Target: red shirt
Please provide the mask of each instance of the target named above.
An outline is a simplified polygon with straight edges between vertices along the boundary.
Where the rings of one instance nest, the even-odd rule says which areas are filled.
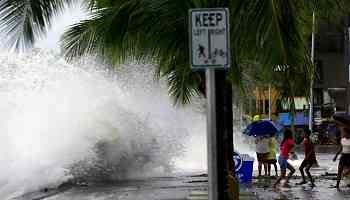
[[[284,158],[288,158],[289,154],[289,153],[293,147],[294,145],[294,141],[291,139],[287,139],[282,145],[281,143],[280,150],[280,155]]]
[[[312,143],[309,138],[304,138],[304,143],[305,155],[305,159],[312,160],[312,159],[316,159],[316,157],[314,149],[314,145]],[[308,156],[309,154],[309,158]]]

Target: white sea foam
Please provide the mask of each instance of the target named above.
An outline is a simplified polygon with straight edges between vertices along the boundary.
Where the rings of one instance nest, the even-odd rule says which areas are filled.
[[[164,83],[153,81],[152,66],[128,65],[121,66],[117,73],[105,69],[95,62],[87,61],[74,65],[67,64],[61,57],[52,53],[35,50],[29,53],[21,54],[0,53],[0,196],[4,199],[29,191],[58,184],[74,176],[96,178],[132,178],[142,176],[157,176],[177,170],[186,170],[193,169],[206,170],[205,116],[203,112],[203,100],[198,99],[196,104],[183,108],[173,106]]]

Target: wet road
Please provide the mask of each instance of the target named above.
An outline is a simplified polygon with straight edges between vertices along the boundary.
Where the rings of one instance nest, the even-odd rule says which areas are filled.
[[[195,177],[183,176],[181,177],[165,177],[155,178],[137,181],[130,181],[108,185],[104,185],[87,187],[77,187],[46,199],[48,200],[113,200],[180,200],[185,200],[191,191],[206,191],[207,187],[206,177]]]
[[[86,187],[76,187],[61,193],[59,193],[44,199],[51,200],[135,200],[185,200],[190,196],[191,192],[196,191],[207,192],[207,177],[192,177],[184,176],[182,177],[178,177],[154,178],[145,180],[124,182],[120,183],[98,185]],[[337,190],[334,188],[330,188],[335,182],[335,176],[320,176],[316,178],[316,187],[313,188],[308,185],[300,186],[296,186],[295,184],[300,181],[300,177],[294,177],[286,187],[271,188],[274,178],[264,178],[254,179],[253,183],[249,185],[242,185],[241,188],[242,193],[254,194],[254,196],[250,195],[249,199],[245,196],[245,200],[252,199],[267,200],[298,199],[321,200],[337,200],[350,199],[350,188],[346,187],[344,182],[342,185],[341,190]],[[36,199],[34,198],[22,198],[25,199]]]
[[[85,187],[74,187],[63,192],[55,193],[55,190],[49,191],[45,198],[45,192],[41,191],[23,196],[19,200],[33,199],[62,200],[153,200],[186,200],[194,192],[207,192],[207,176],[178,175],[174,177],[160,177],[141,180],[125,181],[118,183],[97,185]],[[312,169],[312,173],[316,178],[315,183],[317,185],[313,188],[306,184],[302,186],[296,185],[301,179],[298,173],[292,178],[287,186],[275,188],[271,187],[276,178],[255,178],[250,185],[243,185],[240,187],[242,194],[255,194],[241,199],[247,200],[250,199],[269,200],[273,199],[278,200],[287,199],[334,200],[350,199],[350,188],[345,185],[350,182],[348,179],[341,182],[341,191],[331,187],[335,185],[335,175],[337,164],[331,161],[332,155],[328,154],[320,154],[318,158],[320,166]],[[297,168],[302,159],[301,155],[298,160],[292,162]]]
[[[317,156],[319,166],[311,168],[311,174],[315,177],[315,181],[316,187],[311,187],[307,184],[301,186],[295,184],[301,181],[300,173],[298,169],[303,159],[303,154],[298,154],[299,159],[294,161],[290,161],[293,165],[297,171],[296,171],[295,175],[286,186],[280,186],[274,189],[272,186],[276,178],[255,178],[252,185],[247,186],[248,190],[252,191],[256,194],[258,199],[266,200],[277,199],[298,199],[321,200],[337,200],[350,199],[350,188],[346,186],[350,182],[348,179],[344,179],[341,183],[341,190],[332,187],[336,184],[336,176],[338,161],[334,162],[332,161],[334,154],[324,153],[318,153]],[[257,171],[254,171],[254,174],[257,175]]]
[[[254,180],[254,183],[250,186],[251,190],[255,192],[258,198],[256,199],[266,200],[277,199],[275,200],[284,199],[297,199],[320,200],[337,200],[350,199],[350,188],[343,184],[340,190],[335,189],[337,188],[332,188],[335,183],[335,176],[320,176],[322,177],[317,177],[315,181],[316,187],[311,187],[310,185],[306,184],[302,186],[295,184],[300,182],[300,177],[295,177],[291,180],[289,184],[275,188],[271,187],[275,179],[259,179]]]

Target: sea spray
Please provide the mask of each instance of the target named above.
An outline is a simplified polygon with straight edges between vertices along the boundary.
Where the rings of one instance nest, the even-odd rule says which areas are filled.
[[[154,81],[152,66],[131,64],[122,66],[115,72],[94,61],[86,61],[71,65],[66,63],[59,55],[34,49],[32,52],[20,54],[0,53],[0,150],[1,156],[0,175],[0,196],[5,199],[27,192],[47,187],[56,186],[69,179],[80,178],[90,181],[106,179],[110,180],[149,176],[158,176],[170,173],[174,169],[187,169],[187,165],[202,168],[206,165],[205,148],[205,143],[194,147],[189,141],[196,140],[205,141],[205,116],[201,109],[204,101],[200,98],[195,101],[193,105],[185,107],[174,107],[163,82]],[[204,153],[200,157],[192,155],[192,149]],[[182,159],[190,161],[186,163],[177,162]]]

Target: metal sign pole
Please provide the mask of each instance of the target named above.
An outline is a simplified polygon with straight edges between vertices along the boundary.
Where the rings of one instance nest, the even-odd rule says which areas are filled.
[[[233,143],[232,85],[226,79],[227,70],[230,64],[229,13],[228,8],[204,8],[202,9],[189,9],[189,15],[190,58],[192,68],[197,70],[202,68],[206,69],[207,118],[208,179],[209,195],[209,200],[229,200],[232,195],[234,199],[237,200],[239,195],[237,182],[234,176]]]
[[[217,152],[218,146],[217,148],[216,115],[216,103],[215,92],[216,94],[215,85],[215,69],[206,69],[206,83],[207,105],[207,145],[208,179],[208,190],[209,200],[219,200],[218,175],[218,163]]]
[[[228,200],[228,185],[229,177],[234,169],[234,162],[232,158],[233,152],[233,136],[232,101],[232,88],[225,78],[226,72],[225,70],[207,69],[206,74],[207,107],[207,136],[208,174],[209,200]],[[233,191],[237,194],[231,194],[238,198],[238,183],[233,179],[233,187],[237,190]]]

